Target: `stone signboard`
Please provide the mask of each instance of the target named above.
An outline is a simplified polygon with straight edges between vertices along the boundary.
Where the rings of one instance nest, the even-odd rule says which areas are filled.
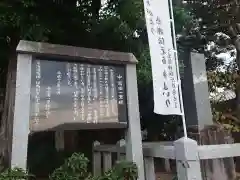
[[[39,131],[51,129],[64,124],[74,123],[95,124],[104,124],[121,123],[126,124],[127,118],[125,79],[125,67],[120,65],[108,65],[90,64],[79,62],[56,61],[41,59],[35,59],[32,61],[31,82],[31,92],[30,131]]]
[[[23,169],[27,169],[28,149],[28,143],[29,135],[35,132],[44,131],[56,131],[56,137],[64,138],[63,133],[59,136],[58,132],[93,129],[117,129],[121,128],[125,131],[126,149],[126,160],[136,163],[139,174],[139,180],[145,180],[144,175],[140,118],[138,102],[138,96],[136,66],[137,60],[132,53],[117,52],[113,51],[70,46],[39,42],[25,41],[21,40],[17,47],[16,89],[12,88],[15,94],[13,117],[11,152],[11,168],[17,167]],[[61,143],[58,147],[63,147]]]

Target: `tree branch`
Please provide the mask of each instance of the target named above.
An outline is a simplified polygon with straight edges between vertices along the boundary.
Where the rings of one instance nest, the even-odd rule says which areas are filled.
[[[240,123],[240,120],[236,117],[231,114],[223,114],[224,118],[225,116],[226,118],[238,123]]]

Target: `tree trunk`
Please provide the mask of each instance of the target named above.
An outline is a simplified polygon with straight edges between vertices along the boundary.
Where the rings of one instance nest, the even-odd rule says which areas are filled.
[[[240,120],[240,78],[237,78],[236,81],[236,109],[237,119]],[[236,60],[239,71],[238,69],[238,77],[240,74],[239,75],[240,70],[239,72],[240,68],[240,52],[237,52],[237,55]],[[237,46],[236,49],[238,48]]]
[[[2,123],[0,129],[0,171],[6,168],[10,167],[11,156],[12,142],[12,135],[14,106],[15,101],[16,77],[16,54],[14,53],[11,57],[9,61],[7,79],[6,92],[5,97],[4,108],[2,116]]]

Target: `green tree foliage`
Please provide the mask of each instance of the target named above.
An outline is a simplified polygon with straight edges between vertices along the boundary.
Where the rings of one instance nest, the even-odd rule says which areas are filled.
[[[10,57],[15,55],[16,46],[20,39],[39,41],[44,41],[54,43],[95,48],[114,50],[134,53],[139,60],[138,69],[138,76],[140,100],[141,109],[148,109],[148,111],[141,112],[142,118],[147,118],[150,124],[152,118],[162,122],[159,128],[164,125],[164,121],[158,119],[162,117],[153,114],[153,99],[146,98],[146,91],[148,97],[152,97],[151,72],[150,60],[147,34],[145,24],[145,20],[142,0],[108,0],[106,5],[101,6],[101,0],[17,0],[13,1],[5,0],[0,1],[0,43],[1,55],[0,69],[6,70]],[[176,30],[178,35],[185,36],[192,28],[191,16],[181,7],[176,7],[174,13],[176,21]],[[1,75],[1,87],[4,87],[6,77]],[[146,108],[146,104],[149,104],[149,108]]]
[[[106,172],[101,176],[92,176],[88,171],[88,166],[89,160],[83,155],[85,154],[77,153],[73,153],[72,156],[65,160],[65,162],[50,175],[49,178],[51,180],[77,180],[75,179],[82,180],[136,180],[138,177],[138,172],[136,164],[135,164],[131,162],[126,162],[124,161],[116,163],[114,167]]]
[[[135,54],[139,61],[137,70],[138,74],[141,116],[142,121],[144,126],[154,125],[158,124],[158,133],[160,128],[166,126],[166,121],[162,120],[167,118],[153,114],[153,98],[151,78],[151,69],[147,35],[142,0],[108,0],[105,6],[101,6],[101,0],[17,0],[13,1],[3,0],[0,3],[0,46],[1,50],[0,57],[0,72],[1,74],[0,87],[5,87],[5,82],[7,69],[7,65],[11,56],[14,56],[17,43],[21,39],[37,41],[45,41],[53,43],[66,44],[87,47],[113,50],[131,52]],[[211,83],[212,82],[217,82],[223,73],[216,73],[215,68],[223,63],[216,55],[222,52],[227,52],[232,51],[231,56],[236,56],[231,38],[227,35],[229,26],[234,23],[238,22],[239,14],[238,7],[238,1],[227,1],[223,0],[217,1],[195,0],[193,1],[185,1],[188,3],[174,7],[175,28],[179,47],[184,46],[189,46],[200,52],[204,53],[207,58],[207,66],[209,71],[217,76],[211,76],[210,84],[211,93],[215,91],[217,87],[229,87],[229,83],[234,85],[230,87],[234,90],[235,83],[221,80],[221,83]],[[207,49],[206,47],[214,41],[214,45]],[[228,69],[228,74],[231,74],[232,69]],[[223,78],[226,80],[230,78]]]
[[[240,93],[239,91],[238,64],[235,62],[238,61],[236,48],[237,46],[236,41],[236,36],[240,34],[236,31],[236,23],[240,22],[239,0],[229,0],[231,1],[222,0],[215,1],[199,0],[187,1],[183,6],[190,11],[192,16],[197,23],[197,29],[199,30],[187,38],[191,40],[190,45],[196,50],[200,52],[204,53],[207,58],[207,65],[209,81],[210,92],[216,93],[220,88],[224,90],[231,90],[235,92],[237,96],[235,99],[228,101],[222,102],[218,102],[212,101],[214,118],[215,120],[231,130],[235,131],[239,131],[240,120],[239,107],[240,102],[238,98]],[[222,67],[225,70],[219,69],[219,66],[223,66],[224,58],[219,58],[219,55],[223,53],[228,54],[231,59],[233,59],[233,62]],[[230,27],[233,27],[231,32],[235,33],[229,33]]]
[[[14,168],[12,169],[8,169],[0,173],[0,180],[18,180],[20,179],[25,180],[35,177],[32,175],[20,168]]]
[[[2,47],[15,49],[17,44],[20,39],[24,39],[38,41],[48,41],[52,43],[70,44],[77,46],[81,46],[132,52],[140,58],[142,53],[148,53],[147,35],[146,31],[142,0],[135,0],[109,1],[107,6],[100,7],[100,1],[96,1],[99,3],[94,4],[95,1],[88,0],[77,1],[75,0],[53,0],[49,1],[31,0],[23,0],[13,1],[3,0],[0,4],[0,39]],[[189,19],[188,14],[181,8],[177,8],[175,12],[177,23],[176,28],[178,33],[182,32]],[[144,61],[147,56],[149,61],[149,55],[142,55]],[[10,55],[7,51],[5,54]]]

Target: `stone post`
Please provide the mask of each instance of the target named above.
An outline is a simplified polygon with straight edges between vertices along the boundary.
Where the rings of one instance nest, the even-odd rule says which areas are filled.
[[[130,161],[133,161],[138,167],[139,176],[139,180],[143,180],[145,179],[144,174],[144,164],[143,159],[142,142],[141,131],[140,118],[139,111],[137,83],[136,66],[135,64],[128,64],[126,68],[126,79],[127,77],[126,83],[128,107],[128,113],[129,111],[128,117],[129,123],[128,128],[126,131],[126,159]]]
[[[200,145],[223,144],[228,143],[231,136],[224,131],[220,126],[214,125],[212,117],[211,107],[209,97],[208,85],[206,69],[205,63],[205,59],[203,54],[195,53],[191,52],[185,49],[183,53],[180,54],[180,58],[184,63],[184,71],[182,79],[183,87],[183,95],[184,107],[186,118],[186,122],[188,129],[188,136],[193,139],[197,140]],[[226,159],[205,160],[201,161],[202,175],[203,179],[220,180],[232,180],[236,178],[235,169],[233,158],[224,158]]]
[[[28,143],[29,127],[30,97],[31,75],[31,67],[32,57],[31,55],[23,54],[18,54],[17,65],[17,74],[16,85],[15,106],[14,110],[13,129],[12,145],[11,162],[11,168],[17,167],[25,170],[27,167],[27,155]]]
[[[196,141],[188,138],[183,137],[183,138],[180,139],[174,142],[175,152],[176,156],[176,160],[177,170],[178,180],[202,180],[200,164],[200,162],[198,154],[198,145]]]

